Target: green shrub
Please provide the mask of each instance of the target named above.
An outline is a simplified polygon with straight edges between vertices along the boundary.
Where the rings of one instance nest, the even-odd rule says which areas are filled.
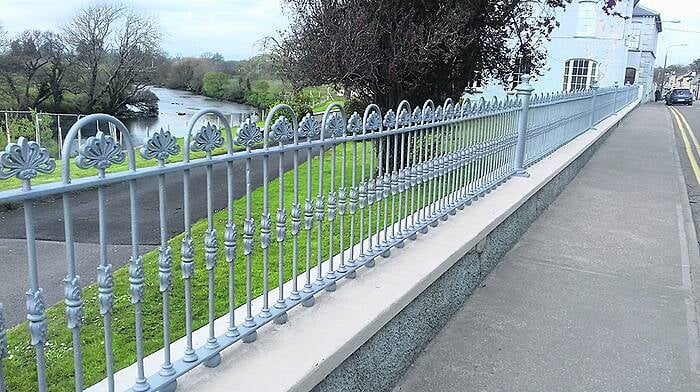
[[[29,140],[36,140],[36,125],[34,121],[37,112],[32,111],[28,117],[9,119],[10,137],[12,142],[16,142],[19,137],[24,137]],[[51,125],[52,121],[50,117],[39,115],[39,133],[41,146],[47,149],[52,156],[57,157],[59,148]],[[4,126],[0,134],[0,147],[3,151],[8,143]]]

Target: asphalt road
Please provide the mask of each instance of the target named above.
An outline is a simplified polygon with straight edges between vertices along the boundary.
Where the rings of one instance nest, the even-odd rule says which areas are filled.
[[[106,194],[106,217],[108,224],[109,244],[114,245],[122,245],[131,244],[130,202],[127,183],[108,186]],[[140,244],[155,245],[160,243],[159,220],[158,183],[154,176],[137,182],[139,211],[138,215],[141,238]],[[97,200],[97,191],[93,189],[73,194],[73,213],[75,241],[79,243],[98,243]],[[62,202],[59,198],[44,200],[36,203],[36,236],[37,240],[64,241]],[[182,174],[173,174],[166,177],[169,237],[184,232]],[[190,205],[193,222],[206,217],[206,181],[205,168],[198,168],[191,171]],[[0,239],[25,239],[24,217],[22,208],[0,212]],[[215,210],[226,209],[227,197],[226,165],[216,165],[213,171],[213,205]],[[235,199],[245,195],[245,161],[235,161],[234,166],[233,186]],[[261,169],[262,157],[252,160],[251,181],[254,189],[262,185],[263,174]],[[277,178],[277,156],[270,158],[269,171],[270,180]],[[293,153],[285,154],[284,166],[286,171],[293,168]],[[305,160],[306,154],[299,154],[301,162]]]
[[[681,129],[671,109],[669,108],[668,115],[674,126],[678,151],[686,182],[687,190],[696,233],[700,234],[700,184],[696,177],[681,133]],[[694,135],[696,139],[700,140],[700,102],[696,102],[693,106],[672,106],[672,108],[677,110],[679,114],[680,125],[685,129]],[[691,152],[697,164],[700,165],[700,151],[694,147],[694,142],[689,133],[687,135],[688,142],[691,148]],[[659,101],[658,105],[663,105]]]

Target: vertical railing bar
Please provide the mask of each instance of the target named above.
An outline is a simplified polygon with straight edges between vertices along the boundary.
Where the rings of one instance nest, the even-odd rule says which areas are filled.
[[[107,259],[107,239],[105,209],[105,201],[104,186],[98,186],[98,220],[100,265],[98,268],[98,280],[100,303],[100,312],[103,317],[105,345],[106,367],[108,389],[110,392],[114,391],[114,380],[111,321],[111,315],[113,303],[113,293],[112,266]],[[99,177],[104,178],[104,169],[99,168]]]
[[[299,235],[301,227],[301,207],[299,203],[299,146],[299,139],[298,124],[295,130],[294,128],[293,141],[294,148],[293,157],[293,164],[294,176],[293,180],[294,196],[292,211],[292,224],[293,246],[292,286],[292,290],[290,296],[291,300],[298,300],[301,298],[299,294],[298,283],[299,241]],[[306,165],[312,165],[309,160]]]
[[[245,172],[246,210],[246,219],[244,223],[243,246],[246,259],[246,316],[244,320],[243,326],[250,329],[255,328],[257,324],[252,314],[252,256],[254,245],[255,221],[252,216],[252,201],[251,168],[252,158],[250,157],[252,141],[245,143],[247,156],[245,163]],[[249,343],[255,341],[258,335],[255,330],[242,338],[242,342]],[[248,117],[239,130],[239,139],[241,134],[241,130],[247,127],[252,130],[257,127]]]
[[[227,166],[227,222],[224,239],[225,254],[228,267],[228,292],[229,318],[226,336],[231,337],[236,337],[240,335],[235,320],[235,310],[236,306],[235,299],[235,264],[237,257],[237,228],[234,221],[234,212],[233,208],[234,202],[234,198],[233,194],[234,190],[233,178],[234,174],[233,161],[228,161]],[[231,123],[233,120],[233,115],[231,115]]]
[[[346,206],[347,199],[346,177],[347,155],[347,128],[344,126],[342,137],[341,177],[341,181],[338,198],[338,212],[340,216],[340,228],[339,251],[339,265],[338,270],[342,273],[347,272],[345,258],[345,246]],[[354,245],[351,238],[350,245],[351,250]]]
[[[34,207],[31,200],[27,200],[23,203],[25,223],[30,290],[27,293],[28,298],[27,303],[27,317],[32,339],[32,344],[35,348],[37,367],[38,386],[40,392],[44,392],[47,390],[46,367],[46,360],[44,348],[47,338],[47,332],[46,317],[44,313],[44,300],[43,289],[39,287],[38,270],[36,254],[36,246],[34,228]],[[23,189],[28,191],[31,187],[29,179],[23,181]]]
[[[67,325],[72,334],[75,386],[76,392],[83,391],[82,347],[80,337],[80,329],[82,325],[83,309],[82,290],[80,286],[80,278],[76,273],[74,241],[73,236],[73,219],[71,197],[70,193],[62,193],[65,240],[66,261],[68,273],[64,280],[65,288],[65,300]]]
[[[311,240],[314,217],[314,204],[312,200],[312,171],[313,167],[312,154],[312,148],[311,146],[313,134],[312,129],[318,128],[316,120],[309,116],[305,120],[310,124],[306,134],[309,147],[306,149],[307,153],[307,185],[305,205],[304,225],[306,232],[306,260],[305,281],[303,293],[313,293],[313,288],[311,284]],[[303,302],[303,306],[311,306],[315,303],[312,295],[309,299]],[[315,127],[311,127],[312,123]]]
[[[336,202],[337,198],[335,189],[336,183],[335,179],[336,173],[336,160],[337,156],[336,151],[337,144],[330,144],[331,154],[331,168],[329,189],[327,202],[328,208],[328,212],[327,216],[329,224],[328,253],[328,270],[325,277],[330,280],[335,280],[336,276],[334,266],[335,219],[336,215]],[[335,129],[328,129],[331,137],[334,142],[336,141]],[[325,287],[327,291],[335,291],[335,284],[332,284]]]
[[[142,260],[139,254],[139,244],[140,240],[139,235],[138,218],[136,210],[138,205],[135,180],[129,180],[129,187],[131,231],[132,253],[130,263],[130,270],[131,300],[135,310],[135,328],[137,373],[136,382],[133,388],[134,391],[145,391],[150,389],[145,376],[144,366],[143,331],[142,307],[144,284],[143,265]]]
[[[322,235],[323,223],[325,215],[324,190],[324,146],[322,145],[319,149],[319,172],[318,191],[316,203],[317,237],[317,268],[316,285],[322,285],[325,283],[322,272],[323,264],[323,240]],[[322,124],[320,132],[320,140],[322,143],[325,139],[325,135],[326,131],[325,126],[327,124]]]
[[[263,283],[262,308],[259,315],[264,318],[272,317],[269,308],[269,247],[270,241],[271,219],[269,213],[269,187],[268,164],[269,154],[265,153],[262,158],[263,184],[263,209],[260,224],[260,243],[263,254]],[[266,123],[263,138],[263,149],[267,152],[269,148],[269,124]]]
[[[391,159],[389,151],[390,151],[390,140],[391,136],[387,135],[384,138],[384,155],[385,161],[382,185],[383,225],[380,228],[383,233],[383,239],[381,243],[381,248],[383,249],[382,256],[389,256],[388,248],[389,240],[389,226],[388,222],[389,218],[389,198],[391,194],[391,172],[390,163]],[[379,237],[380,231],[378,227],[377,234]],[[386,130],[389,130],[390,126],[388,124]]]

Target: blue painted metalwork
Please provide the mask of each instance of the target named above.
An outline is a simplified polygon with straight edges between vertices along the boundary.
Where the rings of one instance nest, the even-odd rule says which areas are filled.
[[[173,391],[179,376],[200,365],[218,366],[221,351],[237,342],[254,342],[260,328],[270,322],[286,323],[289,310],[298,305],[313,306],[318,293],[336,290],[336,282],[344,278],[355,278],[359,269],[373,266],[378,257],[388,257],[390,252],[476,200],[487,195],[512,176],[525,173],[527,168],[638,98],[638,86],[611,87],[563,93],[533,95],[526,75],[515,96],[504,100],[455,102],[450,99],[437,106],[430,100],[413,109],[407,100],[384,113],[374,104],[348,117],[339,104],[329,105],[320,122],[310,114],[299,120],[290,106],[282,104],[270,110],[262,130],[248,118],[234,135],[224,115],[216,110],[201,110],[189,121],[182,162],[172,159],[180,154],[179,142],[167,131],[156,132],[136,150],[125,126],[115,118],[100,113],[82,118],[70,129],[62,150],[62,181],[33,186],[31,180],[54,171],[56,165],[39,143],[21,138],[0,153],[0,179],[18,178],[23,188],[0,192],[0,203],[21,203],[25,216],[29,279],[27,295],[27,320],[36,357],[39,391],[48,390],[45,348],[48,338],[43,289],[40,284],[34,233],[34,200],[60,195],[63,203],[66,250],[65,304],[66,320],[73,339],[74,381],[76,391],[84,390],[80,332],[83,322],[84,305],[74,249],[71,194],[85,189],[97,188],[100,255],[96,276],[104,342],[105,389],[115,390],[112,344],[112,314],[114,302],[125,296],[134,308],[136,379],[118,389]],[[185,341],[185,351],[172,353],[170,336],[173,256],[168,228],[169,210],[181,207],[167,205],[166,175],[182,175],[184,231],[180,245],[181,276],[184,282],[185,316]],[[128,292],[116,292],[108,247],[106,186],[125,182],[129,187],[132,254],[128,267]],[[149,283],[139,246],[137,181],[142,178],[158,180],[160,233],[156,280]],[[148,375],[145,368],[142,311],[148,287],[157,287],[162,308],[163,340],[162,366]],[[206,231],[202,237],[193,236],[192,209],[190,205],[191,170],[204,167],[206,175]],[[193,288],[196,283],[207,290],[208,341],[197,348],[193,344]],[[216,301],[215,273],[222,248],[227,270],[227,330],[215,331]],[[212,197],[221,178],[214,178],[213,167],[226,165],[227,214],[222,235],[217,232]],[[124,147],[112,136],[100,132],[81,143],[77,157],[70,157],[78,131],[94,121],[108,122],[123,134]],[[234,162],[245,162],[245,214],[234,214]],[[8,344],[0,306],[0,392],[5,392],[3,360],[9,355],[8,347],[26,346],[26,341]],[[245,278],[245,319],[239,324],[234,317],[236,283]],[[270,248],[276,249],[277,297],[271,307]],[[253,205],[253,173],[261,169],[263,205]],[[80,179],[71,178],[71,163],[81,169],[96,168],[99,175]],[[253,277],[263,281],[261,308],[254,311]],[[277,198],[268,198],[272,188],[269,161],[277,159]],[[145,159],[158,160],[155,167],[135,168],[136,151]],[[223,122],[223,128],[198,123],[212,113]],[[127,171],[107,173],[107,168],[127,161]],[[285,157],[293,156],[292,176],[285,175]],[[245,260],[245,277],[237,277],[235,264]],[[190,151],[204,152],[205,158],[190,159]],[[196,253],[203,254],[203,266],[194,266]],[[293,243],[292,255],[285,254],[285,243]],[[239,227],[242,231],[242,253],[238,253]],[[258,233],[253,213],[261,213]],[[196,276],[197,268],[206,271],[206,278]],[[253,262],[261,254],[262,269]],[[300,159],[305,155],[305,174]]]

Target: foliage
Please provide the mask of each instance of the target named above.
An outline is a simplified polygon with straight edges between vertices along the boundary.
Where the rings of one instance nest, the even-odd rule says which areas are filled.
[[[303,94],[297,93],[290,99],[282,101],[277,101],[273,103],[268,107],[268,112],[275,106],[282,103],[286,104],[290,106],[294,112],[298,121],[299,121],[307,114],[313,112],[309,98]],[[279,111],[273,119],[273,123],[279,116],[285,115],[288,119],[290,117],[286,111]]]
[[[59,33],[35,30],[28,30],[0,43],[0,105],[18,110],[37,109],[48,111],[82,113],[103,112],[115,115],[129,114],[134,106],[141,110],[151,111],[154,103],[144,91],[147,84],[152,81],[152,66],[155,58],[160,55],[159,45],[160,33],[154,21],[125,6],[115,3],[93,3],[79,10]],[[68,93],[74,97],[69,101],[63,100]]]
[[[396,106],[400,98],[420,103],[427,98],[440,100],[461,95],[473,82],[490,78],[506,80],[516,71],[534,72],[544,64],[545,54],[541,46],[557,24],[552,12],[541,12],[531,1],[521,0],[492,1],[374,0],[285,0],[286,9],[292,22],[280,41],[273,42],[272,49],[281,74],[296,86],[331,84],[353,91],[364,103],[372,101],[386,108]],[[548,9],[565,7],[571,0],[545,0],[541,5]],[[614,11],[615,0],[605,0],[603,7]]]
[[[18,138],[23,137],[30,140],[36,140],[36,124],[33,120],[37,113],[33,112],[26,117],[16,118],[10,118],[9,124],[10,138],[14,143]],[[39,116],[38,120],[39,130],[39,137],[41,146],[47,149],[52,156],[58,156],[59,147],[53,134],[51,123],[51,118],[46,116]],[[0,133],[0,149],[4,150],[7,144],[7,135],[4,126]]]
[[[249,89],[244,98],[245,103],[261,108],[265,108],[269,107],[276,102],[280,100],[280,93],[279,89],[273,87],[269,81],[265,80],[257,80]]]

